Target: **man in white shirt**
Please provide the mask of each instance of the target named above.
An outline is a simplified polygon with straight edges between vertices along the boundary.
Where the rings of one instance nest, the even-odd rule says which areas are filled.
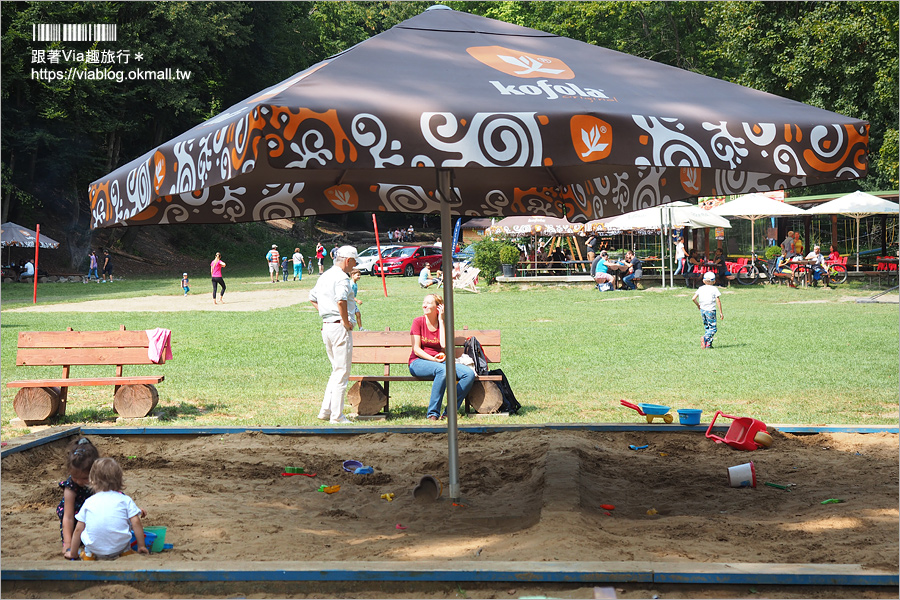
[[[35,274],[33,262],[30,260],[25,263],[23,272],[19,276],[19,281],[24,281],[34,277]]]
[[[830,283],[824,256],[821,253],[819,245],[815,245],[813,251],[812,251],[806,255],[805,259],[809,261],[815,261],[815,264],[810,265],[813,275],[813,286],[817,286],[818,280],[823,279],[825,287],[829,287]]]
[[[348,304],[352,294],[351,282],[349,274],[356,265],[358,256],[356,248],[349,246],[342,246],[336,250],[334,266],[321,275],[314,288],[310,291],[309,300],[317,310],[323,322],[322,331],[323,342],[332,368],[332,373],[329,379],[318,418],[322,420],[329,420],[332,424],[351,423],[343,414],[343,406],[350,373],[352,354],[352,339],[351,332],[353,325],[350,319]]]

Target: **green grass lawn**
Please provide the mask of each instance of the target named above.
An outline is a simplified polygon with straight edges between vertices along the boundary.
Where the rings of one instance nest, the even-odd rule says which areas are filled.
[[[688,289],[601,293],[587,286],[494,286],[477,293],[456,293],[456,326],[502,330],[502,366],[523,408],[518,416],[478,419],[486,423],[607,422],[642,422],[642,416],[619,405],[619,399],[668,405],[674,408],[702,408],[706,422],[716,409],[773,423],[820,424],[896,424],[898,419],[898,308],[897,304],[858,304],[852,300],[873,293],[847,285],[831,290],[760,286],[727,288],[722,298],[726,319],[720,322],[714,350],[701,349],[702,323]],[[308,426],[322,424],[315,418],[330,369],[322,345],[319,320],[306,297],[317,276],[308,276],[301,282],[280,283],[297,290],[296,306],[257,312],[199,312],[43,313],[11,311],[31,303],[31,288],[22,284],[2,286],[2,430],[5,437],[23,433],[9,427],[15,390],[5,388],[6,381],[60,375],[59,367],[15,367],[16,337],[21,330],[87,330],[168,328],[173,331],[174,360],[157,367],[126,367],[125,374],[163,374],[167,379],[158,386],[160,426]],[[365,328],[407,330],[413,318],[421,314],[422,291],[414,278],[389,278],[386,299],[379,278],[365,277],[359,282]],[[112,284],[39,284],[40,304],[163,294],[180,301],[178,278],[122,280]],[[111,387],[70,388],[68,413],[59,423],[115,424]],[[392,383],[392,418],[384,424],[423,424],[430,383]],[[228,273],[228,292],[259,290],[266,277],[258,272]],[[73,367],[73,376],[112,375],[112,368]],[[196,278],[192,293],[209,294],[207,278]],[[378,366],[353,368],[356,374],[380,372]]]

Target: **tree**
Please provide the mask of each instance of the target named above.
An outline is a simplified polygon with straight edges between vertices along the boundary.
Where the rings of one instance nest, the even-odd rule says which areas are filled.
[[[867,189],[895,189],[897,185],[897,152],[881,153],[882,145],[896,139],[898,126],[898,10],[894,2],[711,2],[707,18],[715,26],[723,54],[738,67],[734,82],[870,122],[870,151],[872,159],[870,174],[864,181],[845,184],[848,190],[862,185]]]

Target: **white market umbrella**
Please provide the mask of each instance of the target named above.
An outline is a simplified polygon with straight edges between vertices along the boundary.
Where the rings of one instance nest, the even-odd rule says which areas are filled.
[[[679,229],[684,227],[699,228],[718,227],[731,228],[729,221],[723,217],[712,214],[708,211],[682,201],[677,201],[662,205],[631,212],[613,218],[606,222],[606,228],[616,230],[649,230],[660,231],[661,236],[667,228]],[[665,266],[665,244],[661,240],[661,264]],[[662,274],[663,287],[665,284],[665,270]]]
[[[857,265],[855,270],[859,271],[859,253],[860,221],[863,217],[880,214],[889,214],[898,215],[898,204],[861,191],[857,191],[811,208],[808,212],[812,214],[838,214],[856,219],[857,225],[856,248]]]
[[[752,193],[739,197],[709,210],[719,216],[744,218],[751,221],[751,253],[755,251],[754,224],[757,219],[776,216],[805,216],[809,212],[802,209],[778,200],[773,199],[761,193]]]
[[[606,223],[607,229],[630,230],[659,230],[666,226],[677,228],[689,227],[694,228],[704,228],[715,227],[730,228],[731,226],[727,219],[685,202],[674,202],[659,206],[652,207],[624,214],[613,218]],[[671,210],[671,218],[663,215]]]

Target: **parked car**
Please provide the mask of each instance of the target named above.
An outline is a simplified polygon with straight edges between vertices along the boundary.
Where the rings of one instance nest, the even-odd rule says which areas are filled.
[[[463,249],[458,252],[454,252],[452,256],[454,262],[469,262],[473,260],[475,254],[474,243],[468,245]]]
[[[357,266],[362,274],[367,274],[372,273],[372,267],[378,258],[378,246],[372,246],[359,253],[357,261]],[[389,255],[392,251],[404,247],[397,245],[381,245],[382,256],[385,257]]]
[[[430,246],[407,246],[395,251],[395,255],[387,258],[383,258],[374,265],[373,271],[376,275],[380,275],[383,269],[385,275],[403,275],[409,277],[416,275],[427,264],[431,270],[440,269],[442,259],[441,248]]]

